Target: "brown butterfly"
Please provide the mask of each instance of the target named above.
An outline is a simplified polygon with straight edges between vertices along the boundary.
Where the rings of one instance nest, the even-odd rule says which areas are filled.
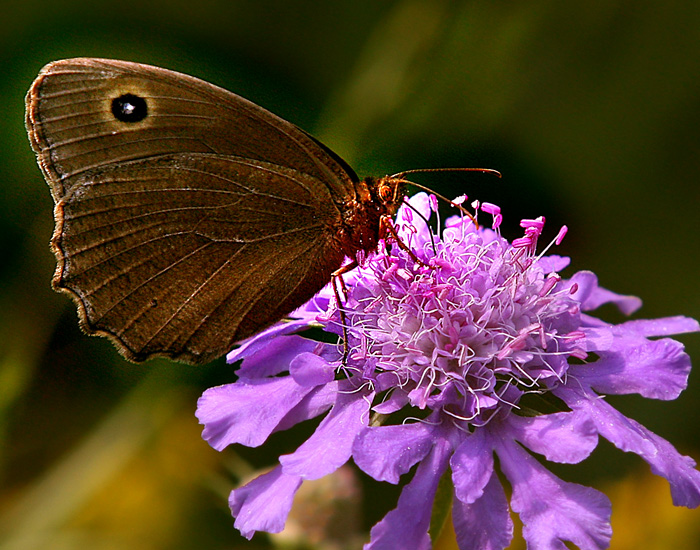
[[[224,354],[237,342],[269,326],[311,298],[340,269],[345,258],[377,249],[383,220],[395,213],[405,195],[401,176],[361,180],[343,160],[304,131],[239,96],[201,80],[161,68],[114,60],[80,58],[53,62],[44,67],[28,92],[26,122],[30,140],[54,197],[56,225],[51,244],[58,263],[52,286],[71,295],[78,307],[81,326],[86,332],[110,337],[123,355],[134,362],[160,355],[191,363],[202,363]]]

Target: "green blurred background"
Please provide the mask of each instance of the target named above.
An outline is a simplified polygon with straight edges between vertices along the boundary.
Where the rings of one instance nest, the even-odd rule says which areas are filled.
[[[113,57],[159,65],[204,78],[247,97],[316,135],[353,165],[360,175],[382,175],[412,168],[479,165],[502,171],[502,180],[475,175],[422,175],[420,181],[450,196],[465,193],[503,206],[506,236],[516,236],[519,218],[546,215],[551,239],[563,222],[571,229],[559,252],[573,257],[573,269],[593,269],[607,288],[642,297],[645,306],[635,317],[686,315],[700,318],[698,279],[700,256],[700,3],[694,0],[672,2],[593,0],[583,3],[540,0],[477,2],[437,0],[301,0],[93,1],[3,0],[0,21],[0,278],[0,549],[112,549],[267,548],[295,542],[258,536],[249,544],[234,532],[225,499],[230,487],[253,469],[272,464],[278,452],[291,452],[311,427],[275,439],[263,450],[212,451],[202,440],[194,412],[198,395],[208,386],[232,381],[232,369],[221,360],[201,369],[156,360],[144,365],[127,364],[104,339],[89,338],[80,333],[71,300],[49,290],[55,262],[47,244],[52,232],[52,202],[27,141],[23,123],[23,95],[42,66],[51,60],[75,56]],[[650,475],[642,461],[603,444],[584,465],[554,468],[560,476],[605,490],[613,500],[613,548],[700,548],[700,512],[672,508],[667,486]],[[692,375],[688,391],[671,404],[632,397],[610,399],[612,403],[673,443],[683,452],[700,459],[700,376]],[[347,472],[347,506],[340,522],[359,536],[395,504],[397,491],[354,479]],[[700,335],[680,337],[700,367]],[[321,487],[308,501],[322,500],[337,490]],[[320,516],[309,507],[300,513],[318,523]],[[447,533],[436,546],[454,548]],[[602,311],[609,321],[621,320],[612,310]]]

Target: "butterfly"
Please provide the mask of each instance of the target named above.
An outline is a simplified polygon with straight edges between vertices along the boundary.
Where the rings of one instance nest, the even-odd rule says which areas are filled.
[[[42,69],[26,96],[26,122],[29,138],[54,199],[55,230],[50,244],[58,262],[52,287],[69,294],[77,305],[81,327],[88,333],[109,337],[125,358],[137,362],[159,355],[190,363],[204,363],[224,354],[236,343],[271,325],[302,305],[344,268],[343,261],[375,250],[390,218],[405,198],[404,180],[401,175],[361,179],[340,157],[304,131],[246,99],[196,78],[154,66],[106,59],[80,58],[52,62]]]

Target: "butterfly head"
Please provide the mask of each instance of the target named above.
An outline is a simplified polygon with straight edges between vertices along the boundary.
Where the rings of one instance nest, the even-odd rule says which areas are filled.
[[[391,215],[395,214],[403,202],[406,194],[406,180],[392,176],[386,176],[377,180],[375,189],[377,200],[387,214]]]

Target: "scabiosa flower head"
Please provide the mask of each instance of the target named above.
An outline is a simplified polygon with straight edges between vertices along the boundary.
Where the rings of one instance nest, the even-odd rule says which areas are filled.
[[[610,301],[627,315],[642,305],[637,298],[617,295],[598,286],[594,273],[580,271],[567,280],[558,275],[570,260],[537,252],[544,218],[522,221],[524,236],[509,242],[500,235],[501,213],[497,206],[486,203],[474,206],[492,219],[492,229],[479,228],[467,217],[448,218],[441,236],[431,235],[426,223],[405,206],[397,216],[397,230],[413,255],[396,246],[389,252],[379,252],[344,277],[348,292],[340,314],[330,285],[294,314],[295,319],[281,323],[252,338],[228,356],[231,362],[243,359],[237,382],[207,390],[199,401],[197,415],[204,427],[203,437],[219,451],[231,443],[260,446],[271,433],[325,413],[314,434],[291,454],[281,456],[276,468],[231,493],[230,504],[237,528],[249,539],[255,531],[280,532],[300,482],[329,474],[351,459],[375,480],[396,483],[415,466],[415,472],[403,489],[396,508],[373,527],[367,549],[430,549],[431,506],[442,475],[450,475],[453,488],[452,518],[460,550],[506,548],[513,536],[509,508],[520,515],[529,549],[563,548],[566,540],[585,550],[607,548],[611,535],[609,501],[601,492],[556,478],[531,453],[553,462],[578,463],[590,455],[601,435],[622,450],[636,453],[670,483],[674,505],[700,506],[700,475],[691,459],[678,453],[669,443],[609,406],[604,395],[635,393],[655,399],[675,399],[686,386],[691,363],[681,344],[666,336],[700,329],[695,320],[679,317],[608,324],[586,313]],[[293,333],[312,325],[342,335],[342,322],[346,325],[348,352],[346,362],[338,345],[313,341]],[[410,203],[426,219],[434,208],[431,197],[419,193]],[[494,456],[513,491],[509,503],[495,469]],[[554,412],[543,410],[543,403],[554,404]],[[561,230],[553,244],[559,244],[566,230]]]

